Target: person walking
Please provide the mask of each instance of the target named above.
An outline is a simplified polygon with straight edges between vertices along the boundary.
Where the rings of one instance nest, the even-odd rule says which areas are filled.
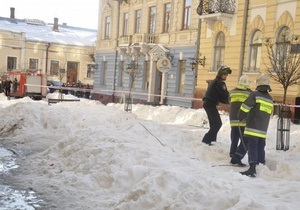
[[[207,114],[209,122],[209,126],[210,126],[209,130],[204,136],[202,140],[202,142],[210,146],[212,145],[211,141],[216,141],[217,137],[217,134],[222,125],[222,123],[217,107],[220,103],[229,104],[229,93],[227,89],[225,81],[229,73],[230,75],[232,71],[228,66],[221,66],[218,70],[216,78],[210,83],[204,97],[203,98],[203,107],[205,110]]]
[[[240,108],[242,103],[246,100],[252,91],[250,89],[250,78],[246,75],[244,75],[240,77],[237,87],[230,91],[229,93],[230,109],[229,116],[231,128],[231,144],[229,154],[231,158],[231,159],[230,163],[234,164],[238,164],[240,166],[247,166],[241,161],[245,155],[247,151],[247,142],[244,141],[242,136],[241,136],[244,131],[246,123],[245,121],[240,122],[238,119],[237,114]]]
[[[256,165],[260,163],[265,164],[265,149],[267,132],[271,114],[272,114],[274,106],[272,96],[268,93],[271,91],[270,84],[270,80],[267,75],[261,74],[256,80],[256,91],[253,91],[241,106],[241,107],[238,113],[238,119],[242,120],[246,119],[246,126],[244,132],[244,138],[248,143],[248,161],[250,166],[248,170],[241,172],[242,175],[246,175],[248,176],[255,177],[256,171]]]
[[[15,78],[13,84],[13,93],[17,93],[18,86],[19,84],[17,78]]]
[[[5,95],[9,98],[10,98],[11,86],[12,82],[8,77],[5,82]]]

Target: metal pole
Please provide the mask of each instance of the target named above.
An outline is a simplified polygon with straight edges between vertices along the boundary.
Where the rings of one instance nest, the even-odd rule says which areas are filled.
[[[238,73],[238,79],[237,77],[238,81],[241,76],[242,76],[244,63],[244,56],[245,46],[246,32],[247,26],[248,12],[249,4],[249,0],[247,0],[245,1],[244,12],[243,27],[241,43],[240,59]]]
[[[120,8],[121,0],[118,0],[117,15],[117,25],[116,42],[115,53],[114,66],[113,83],[113,89],[112,98],[112,102],[116,101],[115,100],[115,85],[116,87],[115,80],[117,68],[118,54],[117,46],[118,48],[119,42],[119,34],[120,18]]]

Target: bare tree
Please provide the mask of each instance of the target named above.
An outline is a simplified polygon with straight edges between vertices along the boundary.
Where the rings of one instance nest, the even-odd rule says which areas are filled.
[[[139,61],[132,61],[127,67],[123,69],[124,72],[129,75],[129,80],[130,78],[129,85],[130,88],[129,93],[129,97],[131,97],[131,92],[133,88],[135,81],[139,78],[141,78],[144,74],[142,68],[142,66],[137,62]]]
[[[138,78],[141,78],[144,74],[142,68],[142,66],[138,63],[139,62],[134,60],[129,64],[128,63],[127,67],[122,69],[125,73],[129,75],[129,87],[130,87],[129,91],[129,95],[126,97],[125,98],[125,108],[124,106],[125,111],[131,111],[132,97],[131,93],[135,82]]]
[[[283,96],[283,104],[286,104],[287,91],[290,86],[297,84],[300,78],[300,47],[299,40],[297,36],[292,36],[292,39],[289,35],[281,38],[279,42],[272,42],[271,40],[267,40],[265,43],[267,50],[267,56],[270,63],[266,64],[268,74],[274,81],[282,85],[284,93]]]

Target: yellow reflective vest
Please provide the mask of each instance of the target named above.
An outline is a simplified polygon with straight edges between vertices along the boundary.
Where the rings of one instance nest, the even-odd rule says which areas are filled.
[[[238,114],[238,120],[242,120],[246,119],[246,125],[244,133],[244,135],[249,136],[259,137],[262,138],[266,138],[270,117],[273,111],[274,106],[272,97],[269,95],[268,91],[253,91],[249,96],[244,102],[241,106],[239,111]]]

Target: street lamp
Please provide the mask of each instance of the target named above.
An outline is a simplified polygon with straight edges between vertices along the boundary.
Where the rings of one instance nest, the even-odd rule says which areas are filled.
[[[197,64],[198,66],[199,64],[204,67],[205,65],[205,61],[206,59],[204,55],[203,58],[198,58],[192,57],[194,58],[189,58],[190,62],[190,66],[193,71],[197,68]]]

